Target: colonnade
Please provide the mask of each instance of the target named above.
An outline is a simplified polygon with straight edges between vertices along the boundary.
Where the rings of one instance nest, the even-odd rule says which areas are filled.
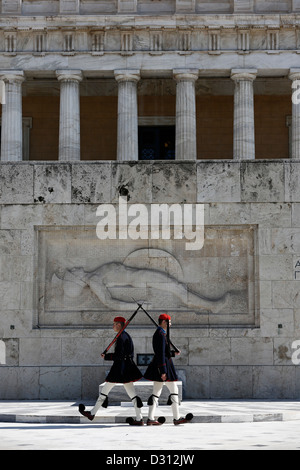
[[[59,161],[80,161],[80,83],[83,78],[82,70],[58,70],[55,75],[60,83]],[[257,69],[232,69],[231,78],[234,82],[234,127],[233,160],[255,160],[255,135],[253,83],[257,75]],[[176,135],[175,150],[176,160],[193,160],[197,159],[196,140],[196,98],[195,85],[200,73],[197,69],[173,69],[173,77],[176,82]],[[115,70],[114,75],[118,85],[118,127],[117,160],[122,161],[138,160],[138,113],[137,84],[140,79],[140,71],[133,69],[128,70]],[[6,100],[2,107],[1,148],[1,161],[22,161],[22,84],[25,79],[24,72],[16,70],[0,71],[0,78],[5,81]],[[300,105],[294,103],[292,110],[292,158],[300,159]],[[293,85],[295,81],[300,80],[300,69],[290,69],[289,77]]]

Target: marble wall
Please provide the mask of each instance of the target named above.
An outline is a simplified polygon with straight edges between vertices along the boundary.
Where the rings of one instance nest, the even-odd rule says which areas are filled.
[[[160,14],[173,13],[181,14],[200,13],[220,13],[224,12],[228,13],[273,12],[278,12],[282,13],[299,11],[299,0],[277,0],[270,2],[263,0],[219,0],[215,1],[199,0],[94,0],[2,0],[2,14],[28,15],[56,14],[66,14],[70,15],[85,14],[146,14],[159,12]]]
[[[110,259],[117,260],[118,254],[104,241],[99,250],[95,252],[96,240],[86,243],[83,234],[90,234],[95,228],[95,211],[100,203],[117,203],[120,192],[128,194],[131,203],[203,203],[205,210],[206,240],[203,251],[196,254],[193,267],[179,256],[181,248],[174,248],[171,258],[172,274],[180,274],[175,258],[188,274],[197,276],[200,291],[215,297],[224,293],[225,277],[230,290],[234,281],[241,295],[247,288],[252,300],[251,309],[249,302],[230,303],[229,315],[223,317],[225,306],[217,310],[218,321],[209,322],[210,314],[193,316],[186,306],[175,311],[172,340],[182,351],[175,364],[185,374],[184,393],[185,398],[297,398],[300,386],[294,341],[299,340],[300,324],[299,284],[300,278],[300,218],[299,161],[200,161],[193,162],[142,162],[38,163],[32,162],[0,163],[0,338],[1,342],[0,399],[94,399],[108,369],[99,356],[114,336],[109,324],[111,307],[99,308],[97,297],[88,300],[96,303],[96,311],[68,309],[59,296],[40,289],[48,279],[53,289],[53,273],[61,282],[62,272],[57,265],[60,260],[63,268],[85,267],[96,270]],[[139,322],[129,327],[137,353],[151,353],[153,327],[140,315]],[[120,259],[124,260],[129,248],[128,241],[119,242]],[[157,241],[154,250],[172,250],[171,242],[163,247]],[[251,249],[242,250],[245,240],[250,240]],[[159,272],[165,271],[165,266],[160,259]],[[133,252],[139,247],[133,242]],[[141,260],[149,263],[149,256]],[[256,288],[249,291],[249,284]]]

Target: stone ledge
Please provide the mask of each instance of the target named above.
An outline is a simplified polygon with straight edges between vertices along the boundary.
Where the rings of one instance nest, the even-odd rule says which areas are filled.
[[[207,160],[164,162],[124,162],[110,161],[88,162],[36,162],[0,163],[0,204],[36,204],[41,206],[45,204],[84,204],[117,203],[122,188],[129,192],[130,203],[197,203],[240,203],[267,203],[300,202],[299,175],[300,160],[273,160],[238,161],[230,160]],[[176,187],[176,192],[171,188]]]
[[[139,0],[122,0],[107,2],[102,4],[96,0],[92,0],[86,5],[82,0],[60,0],[59,3],[54,1],[42,2],[31,2],[34,3],[40,3],[36,6],[25,0],[2,0],[1,14],[6,15],[13,15],[23,16],[31,14],[37,16],[42,15],[59,14],[64,15],[69,14],[78,16],[83,15],[96,14],[100,15],[107,14],[113,15],[130,14],[139,16],[151,13],[156,15],[169,13],[170,14],[193,14],[197,13],[201,14],[205,13],[214,14],[230,14],[239,13],[244,14],[263,13],[272,14],[299,12],[299,0],[293,0],[292,4],[286,0],[282,0],[277,8],[271,4],[273,2],[260,1],[255,4],[253,0],[234,0],[233,4],[228,0],[215,2],[211,5],[207,2],[201,3],[194,0],[176,0],[176,2],[171,2],[166,0],[156,3],[154,7],[152,2],[148,2]],[[43,3],[47,3],[46,7]]]

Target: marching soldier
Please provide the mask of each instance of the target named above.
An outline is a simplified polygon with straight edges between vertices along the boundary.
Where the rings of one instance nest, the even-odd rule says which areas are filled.
[[[165,313],[159,316],[158,326],[153,336],[153,343],[154,357],[152,361],[149,365],[144,375],[145,378],[154,382],[153,387],[153,392],[148,401],[149,411],[147,425],[158,425],[163,424],[165,418],[161,417],[157,421],[154,417],[159,398],[164,384],[168,387],[170,393],[168,401],[172,408],[174,425],[182,424],[190,421],[193,417],[192,413],[188,413],[185,418],[179,416],[179,400],[178,387],[176,383],[178,379],[177,374],[172,359],[176,354],[180,354],[180,352],[170,351],[169,328],[171,325],[171,317]]]
[[[129,334],[124,329],[116,341],[115,352],[100,355],[106,360],[110,360],[114,361],[109,373],[108,373],[105,384],[93,408],[89,411],[85,411],[85,406],[82,404],[79,405],[79,412],[90,420],[93,420],[97,412],[101,406],[105,408],[108,406],[108,395],[116,383],[123,383],[125,389],[134,405],[136,413],[136,419],[128,418],[127,421],[130,425],[142,425],[144,424],[141,411],[143,405],[141,400],[135,393],[133,382],[137,381],[142,378],[142,375],[135,363],[133,359],[134,353],[134,348],[132,340]],[[116,333],[119,333],[123,328],[126,322],[125,318],[119,316],[114,318],[113,328]]]

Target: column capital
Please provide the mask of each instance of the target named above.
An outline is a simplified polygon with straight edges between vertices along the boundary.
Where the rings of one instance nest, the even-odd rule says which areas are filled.
[[[231,72],[231,79],[235,81],[246,80],[250,81],[254,81],[257,75],[257,69],[232,69]]]
[[[199,70],[197,69],[173,69],[173,76],[176,81],[196,81],[199,77]]]
[[[19,70],[0,70],[0,79],[10,82],[21,83],[25,80],[24,72]]]
[[[82,71],[80,70],[71,70],[66,69],[62,70],[56,70],[56,76],[59,82],[60,81],[74,81],[78,82],[82,81],[83,77]]]
[[[293,81],[296,80],[300,80],[300,68],[291,68],[289,71],[289,73],[288,78]]]
[[[118,82],[129,81],[134,82],[138,82],[140,79],[140,70],[138,69],[118,69],[114,71],[115,78],[117,81]]]

